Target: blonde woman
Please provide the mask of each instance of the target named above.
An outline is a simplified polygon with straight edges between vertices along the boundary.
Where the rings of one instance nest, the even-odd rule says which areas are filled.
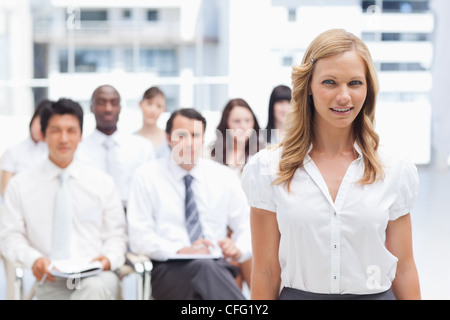
[[[374,129],[376,96],[378,91],[378,80],[369,51],[364,43],[354,35],[343,30],[329,30],[319,35],[310,45],[301,64],[293,68],[292,79],[293,111],[288,115],[286,136],[279,146],[261,151],[244,167],[242,183],[250,203],[253,253],[253,262],[251,299],[420,299],[419,281],[412,250],[410,212],[419,187],[416,167],[410,162],[386,154],[379,148],[379,138]]]

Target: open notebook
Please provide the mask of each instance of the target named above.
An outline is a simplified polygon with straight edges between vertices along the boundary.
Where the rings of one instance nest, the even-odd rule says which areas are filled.
[[[103,268],[102,264],[98,261],[88,262],[82,262],[70,260],[62,260],[58,261],[53,261],[52,264],[53,267],[50,271],[51,274],[56,277],[68,278],[73,277],[86,277],[98,274],[102,272]]]

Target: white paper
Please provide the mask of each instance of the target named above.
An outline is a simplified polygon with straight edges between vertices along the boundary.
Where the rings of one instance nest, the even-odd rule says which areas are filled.
[[[192,259],[219,259],[223,257],[223,255],[221,250],[217,245],[212,248],[210,248],[210,253],[208,254],[178,254],[176,253],[169,255],[168,260],[174,259],[187,259],[185,260]]]
[[[103,271],[103,267],[100,261],[88,262],[84,262],[69,260],[62,260],[58,261],[52,261],[53,267],[50,272],[53,276],[67,278],[74,276],[84,277],[94,275],[99,273]]]
[[[218,259],[223,257],[222,255],[212,254],[175,254],[177,253],[170,255],[168,258],[169,260],[174,259],[187,259],[185,260],[192,259]]]

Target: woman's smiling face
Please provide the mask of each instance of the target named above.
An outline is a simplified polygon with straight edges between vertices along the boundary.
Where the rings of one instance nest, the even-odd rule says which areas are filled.
[[[354,51],[348,51],[341,54],[321,59],[317,61],[312,76],[310,87],[310,92],[314,101],[315,115],[314,119],[316,128],[322,128],[331,126],[337,128],[349,128],[363,107],[367,94],[366,67],[363,59]]]

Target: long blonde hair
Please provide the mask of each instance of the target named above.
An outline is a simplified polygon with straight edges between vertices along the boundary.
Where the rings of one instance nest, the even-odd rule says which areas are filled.
[[[314,71],[314,67],[318,60],[350,51],[354,51],[364,60],[366,67],[367,97],[361,110],[352,125],[353,134],[362,151],[365,167],[363,176],[359,182],[363,184],[370,184],[383,177],[384,173],[377,152],[379,141],[379,136],[374,130],[376,98],[379,88],[377,74],[369,51],[364,42],[354,35],[341,29],[333,29],[324,32],[315,38],[306,51],[301,65],[293,67],[292,76],[292,102],[293,110],[287,117],[285,138],[279,145],[283,148],[279,168],[278,177],[273,184],[285,184],[290,192],[290,184],[297,169],[302,166],[312,141],[313,131],[314,106],[309,94],[311,78]]]

